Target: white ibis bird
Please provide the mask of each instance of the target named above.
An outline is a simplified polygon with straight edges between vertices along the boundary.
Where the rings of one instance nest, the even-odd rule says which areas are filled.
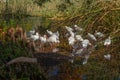
[[[104,58],[108,60],[112,59],[111,58],[111,55],[110,54],[106,54],[105,56],[104,54]]]
[[[81,35],[75,35],[76,40],[79,41],[83,41],[83,39]]]
[[[69,27],[65,26],[66,30],[67,28],[67,31],[71,32],[69,31],[73,31],[73,29]]]
[[[88,45],[91,45],[90,41],[88,39],[84,39],[82,42],[82,46],[83,48],[87,48]]]
[[[47,35],[42,36],[44,37],[40,36],[39,38],[41,43],[40,45],[41,47],[40,51],[46,51],[44,49],[44,45],[47,41]]]
[[[75,34],[71,31],[69,32],[71,36],[68,38],[69,45],[73,45],[75,42],[75,37],[74,39]]]
[[[97,41],[96,37],[92,34],[90,33],[88,33],[88,36],[95,41]]]
[[[53,32],[48,30],[47,31],[47,32],[50,36],[53,35]]]
[[[69,45],[74,45],[75,41],[75,37],[74,39],[75,35],[72,28],[65,26],[70,35],[70,38],[69,36],[68,41]]]
[[[40,36],[40,39],[41,43],[46,43],[47,39],[47,35],[42,36],[44,37]]]
[[[47,42],[57,43],[61,42],[59,40],[59,32],[57,30],[57,32],[52,34],[47,40]]]
[[[33,30],[30,30],[29,33],[31,35],[33,35],[35,32],[34,28]]]
[[[49,47],[50,51],[52,48],[52,51],[55,46],[56,48],[56,44],[57,46],[60,42],[59,39],[59,35],[58,34],[60,33],[57,32],[55,33],[53,33],[47,40],[47,41],[50,45],[50,49]]]
[[[83,29],[77,25],[74,25],[75,30],[82,31]]]
[[[39,40],[39,33],[37,31],[35,35],[31,35],[31,37],[30,38],[34,41]]]
[[[105,46],[109,46],[111,43],[111,37],[110,36],[105,40],[104,45]]]
[[[100,32],[95,31],[95,36],[98,36],[100,39],[100,37],[104,37],[104,34]]]
[[[36,31],[34,30],[36,29],[34,29],[30,30],[27,34],[27,38],[28,36],[30,39],[31,35],[34,35]]]
[[[75,38],[71,36],[68,38],[69,45],[74,45],[75,41]]]

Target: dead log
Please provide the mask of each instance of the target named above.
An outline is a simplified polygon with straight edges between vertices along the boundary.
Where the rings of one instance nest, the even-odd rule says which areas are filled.
[[[16,63],[22,62],[31,63],[37,63],[37,58],[33,58],[25,57],[20,57],[16,58],[8,62],[6,65],[10,65]]]
[[[40,63],[41,66],[53,66],[61,63],[65,61],[69,61],[68,60],[73,58],[73,57],[61,54],[57,53],[53,53],[52,51],[52,53],[50,52],[48,53],[36,53],[34,54],[34,58],[24,57],[19,57],[12,60],[7,63],[6,65],[10,65],[15,63],[19,63],[23,62],[28,63]]]

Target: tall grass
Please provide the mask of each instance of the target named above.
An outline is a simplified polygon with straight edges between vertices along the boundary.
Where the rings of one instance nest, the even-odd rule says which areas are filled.
[[[56,18],[69,16],[72,15],[76,15],[74,14],[78,13],[79,9],[80,9],[83,2],[83,0],[70,0],[71,2],[71,4],[65,2],[65,0],[52,0],[49,2],[44,3],[42,7],[41,8],[40,13],[44,16],[52,17]]]
[[[1,1],[0,6],[0,13],[3,17],[6,17],[2,15],[6,15],[4,14],[12,15],[10,16],[9,17],[13,16],[11,17],[19,17],[20,16],[21,17],[25,15],[33,15],[31,16],[35,15],[35,17],[39,9],[39,5],[38,7],[37,4],[34,4],[33,0],[10,0],[7,2],[8,3],[6,8],[6,3],[4,2]],[[7,8],[7,12],[6,10]]]

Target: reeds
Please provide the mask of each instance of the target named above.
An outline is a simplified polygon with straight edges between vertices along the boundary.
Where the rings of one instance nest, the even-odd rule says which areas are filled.
[[[19,0],[21,1],[15,0],[10,0],[6,3],[7,2],[2,2],[1,0],[0,7],[0,14],[2,18],[6,17],[6,16],[10,18],[18,18],[25,17],[29,15],[34,16],[32,15],[36,15],[35,11],[36,13],[39,9],[39,5],[38,7],[36,3],[35,5],[32,0]]]

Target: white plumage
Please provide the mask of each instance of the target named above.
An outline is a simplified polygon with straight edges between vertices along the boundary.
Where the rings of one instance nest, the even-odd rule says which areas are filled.
[[[75,37],[77,41],[83,41],[83,39],[81,35],[76,35]]]
[[[59,38],[59,33],[58,32],[56,33],[58,34],[54,33],[47,39],[47,42],[58,43],[60,43]]]
[[[73,29],[69,27],[65,26],[65,28],[69,31],[73,31]]]
[[[71,36],[68,38],[69,45],[74,45],[75,41],[75,38]]]
[[[104,37],[104,34],[100,32],[97,32],[96,30],[95,35],[95,36],[102,37]]]
[[[74,39],[75,34],[71,31],[70,30],[70,35],[72,35],[68,38],[69,44],[69,45],[73,45],[75,42],[75,37]]]
[[[109,37],[105,40],[104,45],[105,46],[109,46],[111,43],[111,38]]]
[[[81,30],[84,30],[80,27],[77,26],[79,25],[74,25],[75,30],[83,31]]]
[[[53,35],[53,32],[48,30],[47,29],[47,33],[50,35]]]
[[[35,30],[33,29],[28,32],[33,35],[35,32]]]
[[[106,54],[105,56],[104,54],[104,58],[108,60],[110,60],[111,56],[110,54]]]
[[[46,35],[42,36],[44,37],[40,36],[40,40],[42,43],[46,43],[47,39],[47,36]]]
[[[91,45],[90,41],[88,39],[84,39],[82,42],[82,46],[83,48],[87,48],[88,45]]]
[[[35,35],[31,35],[30,39],[31,38],[34,42],[35,41],[39,39],[39,33],[37,31]]]
[[[30,36],[35,34],[35,30],[33,29],[34,30],[30,30],[27,34],[28,37],[32,37]]]
[[[88,33],[88,36],[95,41],[97,41],[96,37],[92,34],[90,33]]]
[[[69,45],[74,45],[75,41],[75,37],[74,39],[75,34],[73,33],[73,29],[69,27],[65,26],[67,30],[70,34],[70,38],[69,36],[68,41]]]

